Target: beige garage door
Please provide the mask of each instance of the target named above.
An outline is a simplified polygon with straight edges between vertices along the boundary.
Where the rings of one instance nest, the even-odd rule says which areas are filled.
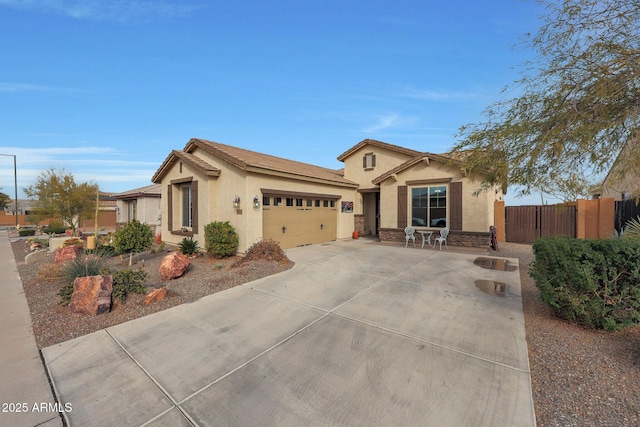
[[[310,195],[264,194],[263,199],[263,238],[277,240],[283,249],[312,244],[328,242],[336,239],[337,231],[337,199]]]

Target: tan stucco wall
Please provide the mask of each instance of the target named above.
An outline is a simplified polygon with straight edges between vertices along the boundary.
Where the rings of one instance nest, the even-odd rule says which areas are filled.
[[[168,243],[177,244],[185,237],[181,235],[172,234],[169,230],[168,217],[169,219],[168,206],[168,187],[172,180],[184,179],[190,177],[198,181],[199,191],[198,204],[199,232],[193,236],[193,239],[198,241],[201,248],[204,248],[204,220],[208,214],[208,200],[203,194],[203,189],[207,189],[207,182],[206,177],[202,174],[189,168],[187,164],[183,164],[181,173],[178,161],[167,173],[163,178],[161,185],[161,197],[162,201],[161,206],[162,216],[161,220],[162,240]],[[174,188],[172,192],[173,200],[172,199],[174,229],[179,229],[181,214],[181,196],[179,191]]]
[[[214,221],[229,221],[239,235],[239,252],[243,252],[262,238],[262,188],[276,190],[306,193],[338,195],[342,197],[337,202],[337,239],[351,237],[354,225],[353,213],[340,213],[341,201],[353,201],[356,196],[355,189],[319,183],[306,182],[290,178],[247,172],[211,155],[200,149],[195,149],[194,154],[221,170],[220,177],[207,177],[191,169],[185,162],[182,166],[183,173],[179,173],[179,162],[174,165],[162,180],[162,199],[167,200],[167,186],[173,180],[193,176],[198,182],[198,212],[199,232],[193,236],[194,240],[198,240],[201,248],[205,249],[204,226]],[[168,203],[162,203],[162,237],[165,242],[178,244],[185,236],[169,234],[167,220]],[[173,191],[174,223],[178,222],[181,204],[179,192]],[[240,199],[240,209],[234,209],[233,202],[237,195]],[[257,196],[261,207],[256,210],[253,206],[253,199]]]
[[[623,200],[622,194],[626,192],[627,198],[632,197],[636,194],[640,194],[640,178],[634,173],[629,173],[622,176],[617,175],[614,171],[609,175],[602,185],[602,191],[600,195],[601,198],[612,198],[617,201]]]
[[[397,187],[411,181],[428,180],[437,180],[428,184],[422,184],[408,185],[407,223],[410,224],[411,208],[411,188],[422,187],[426,185],[444,185],[448,187],[450,182],[462,182],[463,202],[463,231],[488,232],[494,220],[494,203],[496,196],[495,191],[482,192],[477,196],[472,195],[479,187],[479,182],[473,182],[468,178],[463,176],[460,170],[443,168],[439,162],[432,160],[428,164],[421,162],[397,174],[397,182],[390,178],[381,183],[381,228],[397,228]],[[450,197],[450,192],[447,192],[447,206],[451,206]],[[450,222],[450,213],[447,209],[447,222]]]
[[[360,189],[376,188],[377,185],[372,184],[372,180],[410,159],[411,156],[382,148],[374,145],[366,145],[349,156],[344,162],[344,177],[359,184]],[[376,166],[371,169],[367,169],[363,168],[363,158],[366,153],[374,153],[376,156]],[[363,200],[362,196],[358,195],[355,200],[354,209],[356,213],[363,213],[363,208],[362,204]]]
[[[355,189],[324,184],[300,181],[282,177],[256,174],[249,174],[245,196],[249,204],[251,204],[255,196],[258,196],[260,203],[260,209],[255,209],[251,208],[251,215],[248,216],[249,225],[246,238],[250,245],[262,239],[262,194],[261,189],[277,190],[290,192],[323,194],[341,196],[336,202],[337,216],[337,239],[350,238],[354,229],[354,213],[341,213],[341,201],[353,201],[356,196]]]

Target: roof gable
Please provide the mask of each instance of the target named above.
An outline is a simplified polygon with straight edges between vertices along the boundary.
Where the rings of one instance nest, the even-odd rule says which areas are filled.
[[[182,151],[172,150],[172,151],[155,173],[151,180],[154,183],[159,184],[171,167],[179,160],[181,160],[202,173],[209,176],[219,176],[221,171],[193,154]]]
[[[418,151],[379,141],[370,139],[365,139],[349,149],[339,156],[337,159],[344,162],[344,160],[362,148],[366,146],[374,146],[396,152],[404,154],[412,157],[416,156],[421,153]]]
[[[449,157],[442,155],[425,152],[424,153],[420,153],[416,156],[412,158],[372,180],[372,184],[380,184],[381,182],[395,174],[399,173],[407,169],[420,162],[426,162],[428,165],[431,160],[435,160],[444,165],[449,165],[456,164],[462,166],[460,162]]]

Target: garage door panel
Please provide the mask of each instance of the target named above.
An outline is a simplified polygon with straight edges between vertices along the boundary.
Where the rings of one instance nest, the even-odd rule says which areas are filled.
[[[329,241],[335,240],[337,235],[337,208],[313,207],[270,206],[263,208],[263,238],[269,238],[279,242],[280,246],[284,249],[303,245],[323,243]]]

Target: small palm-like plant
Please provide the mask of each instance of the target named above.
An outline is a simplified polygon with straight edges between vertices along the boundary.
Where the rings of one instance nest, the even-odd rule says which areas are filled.
[[[625,224],[623,237],[629,238],[640,239],[640,215],[638,217],[630,220]]]
[[[192,255],[198,252],[199,248],[199,244],[197,240],[193,240],[192,238],[185,238],[178,244],[178,249],[182,254],[187,255]]]

